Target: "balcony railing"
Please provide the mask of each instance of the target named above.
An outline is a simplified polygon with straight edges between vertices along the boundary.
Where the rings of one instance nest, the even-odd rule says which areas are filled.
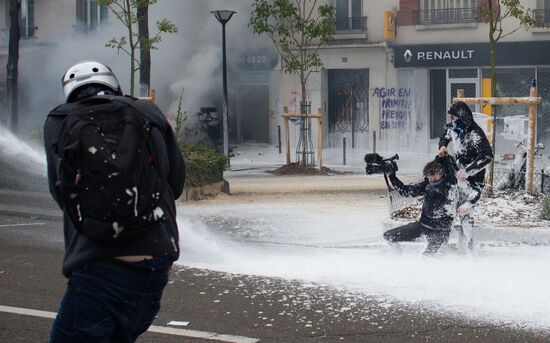
[[[446,9],[436,9],[413,11],[413,25],[453,24],[473,23],[481,21],[480,8],[454,8],[452,9],[448,8]]]
[[[538,9],[532,11],[533,13],[533,18],[535,21],[535,27],[550,27],[550,9]]]
[[[367,17],[350,17],[346,18],[334,18],[334,33],[338,34],[339,33],[361,33],[367,31]]]

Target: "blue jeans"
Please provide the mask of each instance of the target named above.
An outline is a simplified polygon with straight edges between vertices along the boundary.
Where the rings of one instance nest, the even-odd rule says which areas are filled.
[[[126,263],[122,262],[114,262],[120,266],[116,268],[92,264],[76,269],[69,278],[69,282],[58,313],[53,325],[50,337],[50,343],[67,342],[134,342],[138,336],[147,330],[155,318],[160,309],[160,302],[163,290],[167,283],[169,268],[158,269],[133,265],[128,271],[124,271]]]

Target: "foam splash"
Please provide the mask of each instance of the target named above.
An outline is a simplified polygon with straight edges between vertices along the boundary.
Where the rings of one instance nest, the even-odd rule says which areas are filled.
[[[42,148],[37,147],[17,137],[11,131],[0,125],[0,156],[7,159],[15,165],[22,164],[28,172],[38,175],[46,175],[46,158]]]

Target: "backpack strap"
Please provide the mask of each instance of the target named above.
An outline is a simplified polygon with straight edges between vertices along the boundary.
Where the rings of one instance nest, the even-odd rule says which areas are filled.
[[[48,113],[48,117],[66,117],[67,115],[80,108],[82,106],[77,102],[75,103],[65,103],[58,106],[53,109]]]
[[[147,120],[156,124],[157,124],[157,122],[145,108],[143,108],[137,98],[130,96],[127,95],[123,96],[98,96],[90,98],[89,97],[90,100],[94,98],[108,98],[112,101],[119,101],[124,103],[137,111],[146,117]]]
[[[63,117],[68,115],[76,110],[81,109],[83,105],[89,105],[107,102],[112,101],[119,101],[124,103],[131,107],[146,117],[150,121],[156,123],[158,122],[158,119],[154,118],[144,106],[140,106],[141,104],[137,98],[127,95],[123,96],[103,95],[97,95],[99,96],[94,96],[83,99],[77,102],[67,103],[62,104],[58,106],[51,110],[48,116]]]

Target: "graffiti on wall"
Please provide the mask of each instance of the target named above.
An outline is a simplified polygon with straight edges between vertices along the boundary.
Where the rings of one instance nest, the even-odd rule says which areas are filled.
[[[372,96],[378,98],[379,97],[381,110],[380,115],[380,130],[403,130],[408,128],[411,121],[412,101],[410,88],[398,88],[394,87],[390,88],[381,87],[377,87],[372,90]]]

